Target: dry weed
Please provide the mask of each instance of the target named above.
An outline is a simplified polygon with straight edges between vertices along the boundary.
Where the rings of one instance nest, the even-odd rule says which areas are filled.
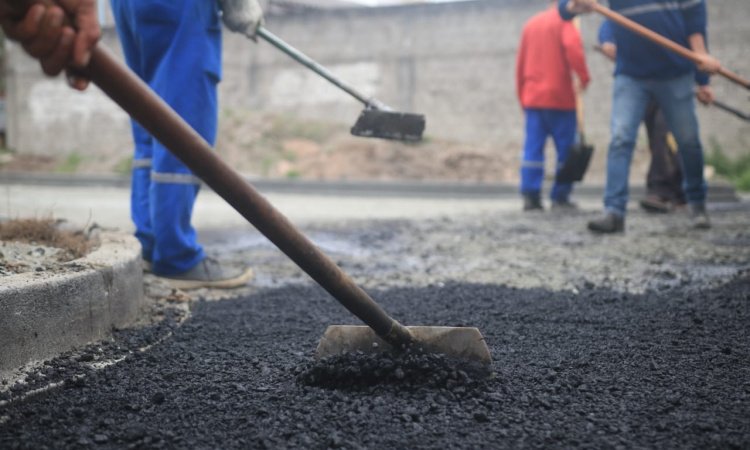
[[[17,219],[4,222],[0,222],[0,240],[9,241],[17,241],[54,247],[64,250],[64,254],[61,258],[77,259],[85,255],[92,249],[94,243],[82,232],[67,231],[58,229],[56,220],[51,219]]]

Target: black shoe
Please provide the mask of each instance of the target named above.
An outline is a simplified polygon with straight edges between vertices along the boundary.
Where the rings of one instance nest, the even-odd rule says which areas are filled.
[[[706,211],[705,204],[703,203],[690,204],[690,220],[692,228],[705,230],[706,229],[710,229],[711,227],[710,221]]]
[[[600,219],[588,222],[588,229],[593,232],[603,234],[616,233],[620,233],[624,232],[624,217],[616,215],[612,213],[606,213],[605,216]]]
[[[574,211],[578,210],[578,205],[568,200],[562,201],[552,201],[551,209],[559,211]]]
[[[524,202],[523,207],[523,211],[543,211],[543,206],[541,202],[541,199],[539,195],[523,195]]]
[[[650,213],[665,214],[670,212],[671,206],[669,202],[664,200],[658,196],[654,195],[648,195],[640,201],[640,205],[645,211]]]

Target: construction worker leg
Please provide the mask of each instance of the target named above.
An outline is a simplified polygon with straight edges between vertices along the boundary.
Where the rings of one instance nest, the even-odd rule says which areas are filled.
[[[557,163],[556,170],[559,171],[564,165],[571,147],[573,146],[576,138],[577,124],[576,111],[549,111],[549,123],[550,131],[555,143],[557,155]],[[561,183],[555,182],[550,196],[553,202],[568,202],[572,191],[573,183]]]
[[[533,196],[540,195],[544,176],[544,149],[547,136],[544,121],[544,110],[534,109],[525,109],[526,124],[525,131],[526,132],[520,172],[521,180],[520,190],[522,195],[529,196]]]
[[[691,74],[676,79],[659,83],[658,88],[654,90],[654,94],[663,112],[665,118],[677,142],[681,159],[684,179],[683,183],[686,200],[692,204],[703,204],[706,198],[707,188],[704,176],[704,158],[702,144],[700,140],[699,126],[696,114],[693,89],[695,84]]]
[[[167,3],[142,2],[130,0],[133,6],[137,32],[140,42],[141,59],[145,62],[144,77],[152,88],[211,145],[215,143],[217,122],[217,86],[220,76],[221,30],[216,2],[198,0],[177,0]],[[151,180],[148,198],[150,216],[154,238],[153,263],[152,270],[159,275],[175,275],[186,272],[198,264],[206,256],[197,241],[197,234],[191,222],[194,203],[199,189],[199,180],[174,156],[158,142],[154,142],[153,148]]]
[[[149,262],[153,260],[154,239],[150,215],[149,199],[153,139],[137,122],[131,120],[132,131],[135,147],[135,151],[132,166],[131,189],[131,217],[136,229],[135,234],[142,247],[142,257]],[[140,44],[134,29],[134,19],[130,0],[111,0],[112,10],[117,26],[117,31],[127,64],[136,74],[144,79],[145,75],[139,48]]]
[[[671,144],[675,142],[670,136],[666,121],[655,100],[650,104],[644,121],[647,129],[651,160],[647,177],[647,194],[657,197],[662,200],[677,203],[684,203],[684,195],[682,187],[682,180],[681,165],[675,148]]]
[[[620,217],[624,216],[626,212],[629,192],[628,181],[632,156],[636,141],[638,129],[643,119],[650,97],[648,89],[648,82],[640,80],[624,75],[616,75],[614,84],[611,128],[611,138],[607,158],[607,175],[604,200],[605,210]]]

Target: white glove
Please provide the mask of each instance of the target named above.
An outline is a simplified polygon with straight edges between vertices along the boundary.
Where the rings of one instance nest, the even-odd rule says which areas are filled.
[[[241,33],[256,41],[256,34],[258,29],[264,22],[262,9],[257,0],[219,0],[222,8],[222,19],[224,23],[231,31]]]

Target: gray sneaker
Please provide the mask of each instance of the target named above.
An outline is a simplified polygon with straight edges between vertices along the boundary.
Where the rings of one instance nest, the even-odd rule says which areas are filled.
[[[690,220],[692,228],[705,230],[706,229],[710,229],[711,227],[710,221],[706,211],[705,203],[696,203],[690,205]]]
[[[185,290],[204,288],[227,289],[231,289],[244,286],[254,275],[252,269],[248,267],[242,269],[232,268],[212,258],[206,257],[196,266],[192,269],[184,273],[178,275],[166,277],[174,288]]]

